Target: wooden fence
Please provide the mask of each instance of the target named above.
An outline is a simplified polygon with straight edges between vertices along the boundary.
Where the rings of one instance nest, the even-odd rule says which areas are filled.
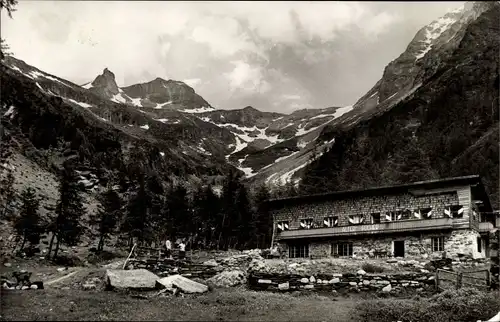
[[[438,269],[435,276],[436,289],[441,290],[458,289],[464,287],[473,287],[478,288],[482,290],[488,290],[490,287],[490,274],[489,270],[485,269],[473,271],[456,272]]]

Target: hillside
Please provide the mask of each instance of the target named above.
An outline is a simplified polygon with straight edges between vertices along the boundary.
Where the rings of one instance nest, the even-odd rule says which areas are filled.
[[[302,193],[310,193],[335,190],[341,190],[435,178],[475,174],[482,176],[494,206],[498,208],[499,126],[499,60],[500,52],[499,35],[500,4],[493,2],[466,4],[466,10],[462,17],[470,17],[464,22],[460,19],[447,33],[443,32],[438,40],[438,44],[416,60],[419,71],[411,75],[406,74],[404,81],[394,80],[394,68],[413,50],[413,46],[387,67],[382,78],[374,88],[382,89],[382,84],[404,88],[406,96],[390,108],[378,105],[370,106],[365,98],[371,91],[355,104],[354,110],[373,111],[362,114],[359,123],[326,128],[322,133],[324,139],[336,138],[331,150],[307,167],[300,186]],[[439,45],[440,40],[450,37],[451,31],[455,34],[450,42]],[[417,36],[427,31],[427,26]]]

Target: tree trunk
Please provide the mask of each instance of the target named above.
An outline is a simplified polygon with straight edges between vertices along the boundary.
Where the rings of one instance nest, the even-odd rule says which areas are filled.
[[[20,250],[22,251],[24,248],[26,241],[26,234],[24,234],[23,239],[23,240]]]
[[[48,251],[47,255],[47,259],[50,259],[50,257],[52,249],[53,243],[55,236],[55,232],[52,232],[52,236],[50,242]]]
[[[54,251],[54,255],[53,257],[54,259],[58,256],[57,255],[59,248],[60,243],[60,239],[58,236],[56,243],[56,247]]]
[[[103,249],[103,245],[104,235],[101,235],[99,241],[97,249],[98,251],[102,251]]]

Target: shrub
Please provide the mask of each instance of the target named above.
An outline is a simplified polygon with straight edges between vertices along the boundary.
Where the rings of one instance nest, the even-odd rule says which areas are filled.
[[[488,320],[500,310],[500,301],[495,293],[482,292],[475,289],[463,288],[464,289],[446,291],[427,299],[413,300],[380,300],[364,301],[359,304],[358,308],[361,317],[361,321],[371,321],[375,322],[396,321],[408,322],[412,321],[429,322],[464,322],[482,320]]]
[[[365,272],[370,273],[382,273],[384,270],[384,268],[379,266],[373,265],[375,264],[366,263],[362,265],[362,268]]]

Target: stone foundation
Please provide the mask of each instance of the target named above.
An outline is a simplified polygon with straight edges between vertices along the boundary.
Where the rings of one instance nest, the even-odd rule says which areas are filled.
[[[249,276],[249,288],[255,290],[280,291],[302,290],[305,291],[323,291],[343,293],[354,292],[378,292],[395,294],[404,291],[432,291],[435,287],[435,278],[433,274],[429,273],[405,273],[383,274],[368,274],[361,270],[356,273],[336,274],[331,274],[312,276],[265,274],[254,273]]]
[[[443,252],[439,251],[434,252],[432,248],[432,237],[444,237],[444,251],[447,257],[454,259],[462,258],[466,257],[471,258],[485,258],[485,251],[479,253],[477,247],[477,238],[481,236],[475,230],[466,229],[445,232],[425,233],[419,234],[391,235],[363,238],[341,238],[336,239],[332,238],[319,241],[303,241],[309,244],[309,256],[314,258],[331,257],[331,243],[353,243],[353,257],[362,258],[373,258],[377,252],[386,252],[389,257],[393,257],[394,251],[393,241],[405,241],[404,257],[412,259],[427,258],[439,258],[443,256]],[[286,241],[282,241],[280,244],[285,259],[289,254],[288,245]]]

